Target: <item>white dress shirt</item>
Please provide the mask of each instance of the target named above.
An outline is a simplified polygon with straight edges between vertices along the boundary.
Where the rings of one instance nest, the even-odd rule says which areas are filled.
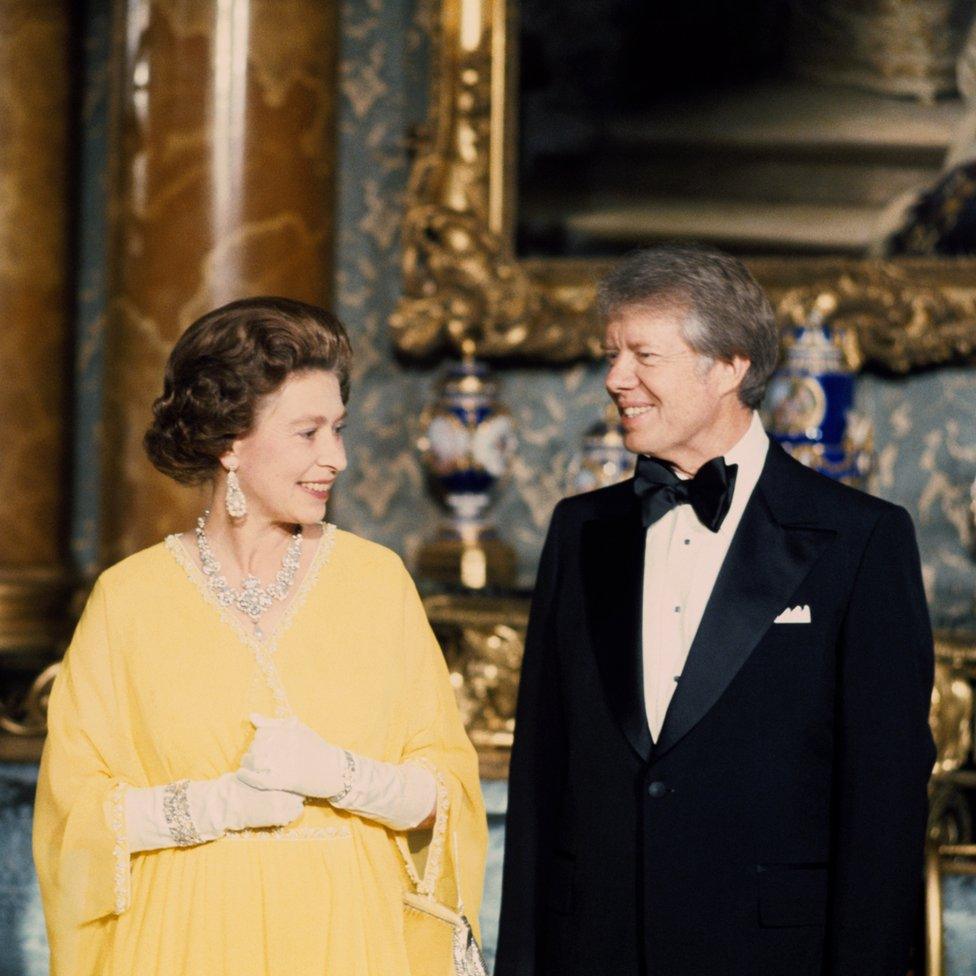
[[[658,739],[666,713],[728,548],[764,465],[769,442],[757,413],[753,413],[751,423],[745,434],[724,456],[726,463],[738,466],[731,505],[719,531],[714,533],[700,523],[689,503],[672,509],[647,529],[643,588],[642,649],[644,697],[649,728],[654,740]]]

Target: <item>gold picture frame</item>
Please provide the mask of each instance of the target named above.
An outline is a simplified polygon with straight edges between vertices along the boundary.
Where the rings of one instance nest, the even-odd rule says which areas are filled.
[[[407,189],[403,239],[403,293],[390,322],[395,344],[401,355],[420,358],[459,353],[463,340],[472,339],[481,358],[560,362],[600,356],[600,327],[593,310],[596,281],[608,262],[595,260],[519,259],[514,250],[516,92],[515,31],[517,0],[440,0],[433,40],[430,106]],[[976,354],[976,259],[868,259],[791,257],[750,260],[748,264],[768,291],[784,321],[803,319],[820,296],[830,296],[833,322],[846,328],[848,359],[855,368],[870,360],[897,373]]]

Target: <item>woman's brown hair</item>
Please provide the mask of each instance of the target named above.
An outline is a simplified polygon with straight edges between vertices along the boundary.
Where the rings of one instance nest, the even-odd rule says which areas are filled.
[[[318,307],[285,298],[259,297],[236,301],[209,312],[193,323],[177,341],[166,364],[162,394],[153,404],[153,422],[144,437],[144,447],[155,468],[184,485],[209,481],[217,471],[219,459],[235,441],[251,429],[259,400],[278,389],[290,374],[319,369],[334,373],[338,379],[343,403],[348,401],[351,348],[346,331],[337,317]]]

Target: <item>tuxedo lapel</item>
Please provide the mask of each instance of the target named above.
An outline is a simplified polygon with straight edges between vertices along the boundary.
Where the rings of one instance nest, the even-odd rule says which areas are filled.
[[[643,692],[641,629],[645,531],[642,525],[638,500],[635,495],[633,505],[618,517],[596,519],[584,524],[582,530],[582,553],[586,615],[591,643],[611,712],[635,752],[646,761],[649,757],[652,742],[647,723]]]
[[[711,709],[744,664],[778,613],[782,610],[834,534],[833,529],[807,524],[789,524],[777,519],[768,500],[789,486],[779,485],[792,463],[778,447],[772,444],[766,466],[746,508],[719,573],[666,716],[655,752],[658,756],[672,747]]]

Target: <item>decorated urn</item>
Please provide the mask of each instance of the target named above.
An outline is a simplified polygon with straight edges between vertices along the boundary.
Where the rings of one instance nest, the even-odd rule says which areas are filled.
[[[500,538],[486,516],[501,483],[509,471],[516,444],[515,425],[510,413],[497,400],[497,384],[486,365],[474,358],[473,343],[465,343],[463,360],[448,367],[439,383],[435,401],[423,412],[418,447],[434,490],[448,512],[433,538],[421,547],[418,569],[422,576],[472,589],[512,585],[516,577],[515,551]]]
[[[612,485],[631,476],[634,470],[635,455],[628,451],[624,444],[623,430],[617,408],[614,403],[607,403],[602,417],[584,432],[580,449],[571,460],[567,474],[567,490],[569,494],[577,494]]]
[[[840,332],[831,326],[829,318],[837,306],[833,297],[825,294],[818,299],[806,321],[792,329],[787,335],[784,362],[771,379],[766,398],[767,430],[792,455],[806,465],[832,478],[863,487],[872,467],[872,428],[868,419],[854,412],[855,372],[846,363]]]

